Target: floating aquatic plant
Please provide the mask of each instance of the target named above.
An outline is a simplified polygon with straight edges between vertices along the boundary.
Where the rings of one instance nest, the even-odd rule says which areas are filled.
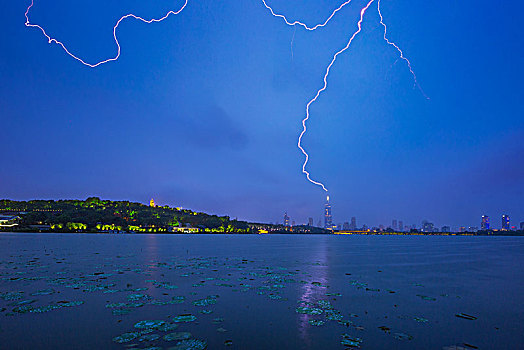
[[[297,307],[296,310],[296,312],[302,314],[315,315],[319,315],[323,313],[323,310],[318,308],[310,307]]]
[[[166,341],[185,340],[190,339],[192,336],[192,334],[188,332],[174,332],[166,335],[162,338]]]
[[[140,334],[139,332],[128,332],[130,333],[125,333],[116,337],[115,336],[112,340],[117,343],[125,343],[133,340],[137,338]]]
[[[191,322],[196,320],[197,319],[196,316],[189,314],[184,314],[173,317],[173,322],[179,323],[184,322]]]
[[[341,344],[348,347],[356,348],[360,348],[360,344],[361,344],[363,340],[361,338],[353,337],[346,333],[341,335],[343,336],[342,337]]]
[[[135,324],[134,327],[140,329],[151,328],[156,329],[164,325],[166,322],[162,320],[142,320],[144,321],[140,321]]]

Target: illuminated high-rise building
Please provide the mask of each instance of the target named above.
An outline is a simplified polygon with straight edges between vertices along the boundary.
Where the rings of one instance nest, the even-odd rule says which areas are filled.
[[[394,219],[392,221],[392,229],[395,231],[397,231],[398,227],[397,225],[397,221],[398,220]]]
[[[286,211],[284,214],[283,225],[287,227],[288,226],[290,225],[290,218],[287,213]]]
[[[399,231],[402,232],[404,231],[404,228],[403,221],[399,221]]]
[[[504,214],[503,216],[502,214],[502,224],[501,226],[502,230],[509,230],[510,228],[510,217],[508,215]]]
[[[155,199],[151,199],[150,201],[150,205],[151,207],[155,207],[156,206],[154,200]]]
[[[488,230],[490,229],[489,216],[485,215],[483,215],[481,221],[481,230]]]
[[[352,217],[350,223],[350,230],[356,230],[357,226],[356,219],[356,217]]]
[[[331,206],[329,200],[329,196],[327,196],[327,200],[325,205],[324,218],[325,219],[324,226],[326,229],[330,229],[330,231],[333,227],[332,221]]]
[[[313,218],[311,217],[309,217],[308,222],[308,226],[313,226]]]

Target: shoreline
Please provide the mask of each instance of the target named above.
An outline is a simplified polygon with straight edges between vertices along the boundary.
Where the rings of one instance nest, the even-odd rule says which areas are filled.
[[[142,235],[146,234],[165,235],[176,235],[180,236],[185,235],[191,236],[206,235],[298,235],[316,235],[349,236],[353,235],[362,236],[456,236],[479,237],[487,237],[491,236],[506,237],[520,237],[524,236],[524,231],[511,231],[503,232],[481,233],[438,233],[436,232],[430,233],[390,232],[343,232],[321,233],[310,233],[282,231],[264,233],[250,232],[245,233],[237,232],[229,232],[225,233],[215,232],[195,232],[191,233],[179,232],[123,232],[101,231],[62,231],[40,230],[24,230],[12,231],[0,230],[0,234],[5,233],[34,233],[57,234],[85,234],[116,235]]]

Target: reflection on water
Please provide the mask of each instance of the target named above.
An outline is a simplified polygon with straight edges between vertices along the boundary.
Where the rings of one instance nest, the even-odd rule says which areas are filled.
[[[2,325],[2,346],[7,348],[122,349],[188,347],[215,349],[224,347],[259,350],[276,348],[297,349],[341,348],[348,346],[376,349],[450,349],[455,348],[522,349],[524,270],[519,267],[524,258],[524,239],[517,237],[352,237],[283,235],[267,236],[191,235],[118,235],[0,234],[0,321]]]
[[[320,239],[312,249],[311,254],[307,259],[312,263],[307,268],[308,275],[315,284],[309,283],[303,284],[301,294],[300,301],[308,303],[313,303],[319,300],[323,300],[326,292],[324,288],[318,288],[318,282],[323,286],[329,285],[328,276],[329,268],[328,261],[326,239]],[[301,337],[309,347],[311,344],[311,340],[308,332],[311,328],[309,321],[314,318],[307,314],[299,314],[298,321],[298,327]]]

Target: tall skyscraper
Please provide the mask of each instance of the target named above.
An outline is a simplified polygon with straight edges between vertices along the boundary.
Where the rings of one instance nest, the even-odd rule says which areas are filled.
[[[399,221],[399,231],[402,232],[404,231],[404,228],[403,221]]]
[[[502,224],[501,226],[502,230],[510,230],[510,217],[508,215],[504,214],[503,216],[502,214]]]
[[[290,222],[290,218],[287,213],[288,212],[285,212],[283,222],[284,226],[287,226],[285,227],[289,226]]]
[[[481,225],[481,230],[489,230],[490,228],[489,220],[489,216],[485,215],[482,216]]]
[[[356,217],[353,217],[351,218],[350,227],[349,226],[350,230],[356,230],[357,226],[356,219]]]
[[[398,220],[394,219],[392,221],[392,229],[395,231],[397,231],[398,227],[397,225],[397,221]]]
[[[309,217],[308,222],[308,226],[313,226],[313,218],[311,217]]]
[[[324,218],[325,219],[324,226],[327,229],[331,229],[333,228],[332,221],[331,206],[329,200],[329,196],[327,196],[327,200],[325,205]]]

